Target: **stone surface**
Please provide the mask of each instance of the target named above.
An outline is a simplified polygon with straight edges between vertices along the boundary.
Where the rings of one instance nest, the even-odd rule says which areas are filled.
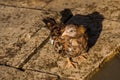
[[[112,0],[100,0],[99,2],[95,0],[90,1],[88,0],[83,0],[85,1],[81,0],[68,0],[70,1],[64,0],[56,0],[54,1],[53,1],[47,5],[46,6],[44,9],[48,10],[59,11],[64,10],[62,9],[69,8],[73,13],[74,14],[79,14],[84,15],[92,13],[96,11],[99,12],[104,15],[104,17],[111,20],[115,20],[120,22],[120,1],[118,0],[110,1]]]
[[[0,0],[0,4],[3,5],[12,6],[16,7],[15,6],[17,7],[28,8],[33,8],[40,9],[44,7],[52,1],[53,0]]]
[[[77,64],[77,68],[71,68],[69,69],[65,68],[66,59],[64,58],[59,57],[59,53],[57,56],[57,52],[54,52],[54,50],[52,46],[48,43],[44,46],[42,50],[40,50],[40,52],[36,53],[39,55],[34,56],[34,58],[29,61],[24,67],[24,69],[35,69],[44,71],[49,72],[51,72],[65,78],[69,78],[77,80],[86,78],[90,73],[92,71],[98,67],[100,63],[102,63],[105,58],[109,55],[113,54],[115,49],[120,46],[119,41],[120,43],[120,27],[120,23],[114,21],[106,20],[105,20],[102,22],[98,19],[98,23],[99,22],[102,24],[97,24],[97,23],[93,21],[92,23],[88,23],[88,27],[90,28],[93,33],[91,33],[90,37],[92,40],[98,36],[97,41],[92,41],[94,46],[91,47],[88,53],[87,60],[83,60],[76,58],[72,59],[79,64]],[[101,33],[98,34],[95,32],[99,31],[99,27],[103,27],[101,29]],[[70,23],[74,21],[75,18],[73,16],[68,23],[70,22]],[[79,24],[81,22],[81,16],[80,19],[80,20],[77,20]],[[86,19],[85,21],[88,19],[86,18],[84,19]],[[79,19],[79,17],[77,18],[78,19]],[[86,23],[87,25],[87,22]]]
[[[60,11],[64,9],[65,8],[69,8],[73,10],[79,7],[79,8],[82,7],[86,7],[87,5],[98,4],[98,2],[98,1],[94,0],[91,1],[87,0],[82,1],[84,0],[68,0],[70,1],[64,0],[56,0],[54,1],[53,1],[47,5],[46,5],[45,9],[55,10],[56,11]],[[103,2],[105,0],[100,0],[102,1],[99,1],[99,3]],[[57,7],[56,8],[56,6],[57,6]]]
[[[42,49],[38,51],[34,57],[26,64],[24,68],[30,69],[28,68],[32,69],[36,69],[39,70],[48,71],[48,73],[51,68],[55,68],[58,67],[57,62],[57,60],[59,56],[57,53],[56,51],[55,53],[53,46],[48,42],[47,42]]]
[[[57,76],[50,74],[46,73],[42,72],[44,73],[40,72],[27,70],[24,72],[17,69],[3,66],[0,66],[1,71],[0,72],[0,80],[57,80]]]
[[[95,0],[90,1],[86,0],[68,0],[70,1],[64,0],[11,0],[0,0],[0,74],[0,79],[3,80],[84,80],[89,79],[90,74],[91,74],[100,66],[111,57],[117,54],[120,50],[120,1],[118,0],[110,1],[112,0],[103,0],[99,1]],[[73,12],[73,16],[68,20],[66,24],[74,24],[83,25],[88,28],[89,42],[89,48],[87,58],[85,59],[78,57],[73,58],[73,61],[77,62],[75,64],[76,68],[66,68],[65,66],[67,61],[66,58],[62,57],[55,51],[54,50],[53,46],[52,46],[49,41],[49,36],[50,32],[49,30],[45,28],[45,24],[43,24],[42,19],[48,16],[52,17],[53,18],[59,22],[61,17],[60,14],[59,16],[61,10],[66,9],[64,8],[69,8],[69,13],[72,14]],[[69,17],[68,14],[64,14],[62,18]]]
[[[18,67],[22,67],[22,64],[23,66],[26,62],[27,61],[33,56],[34,56],[35,53],[36,55],[36,51],[41,48],[44,44],[41,43],[49,36],[49,31],[45,28],[40,29],[28,42],[27,42],[18,52],[14,58],[10,59],[7,63],[7,64]]]
[[[99,1],[96,1],[92,3],[87,4],[83,7],[82,5],[82,7],[78,7],[76,8],[72,11],[74,15],[75,14],[79,14],[84,15],[89,13],[90,14],[94,12],[98,12],[104,16],[104,18],[109,19],[107,20],[112,20],[120,22],[120,18],[119,20],[120,14],[120,9],[119,11],[120,8],[119,3],[120,5],[120,1],[118,0],[111,1],[109,0],[100,0],[102,1],[97,2]]]
[[[34,35],[35,35],[39,36],[37,37],[40,44],[40,41],[44,41],[43,40],[42,35],[43,37],[48,33],[46,32],[50,33],[49,32],[46,28],[46,30],[41,30],[47,33],[44,33],[39,31],[44,25],[42,21],[43,18],[49,16],[53,17],[56,16],[56,13],[52,12],[42,11],[32,10],[20,8],[8,7],[4,6],[0,6],[0,11],[1,9],[0,16],[0,46],[0,63],[6,63],[11,58],[15,57],[16,54],[17,56],[19,52],[20,53],[21,49],[23,52],[21,53],[24,53],[25,48],[29,49],[33,46],[34,49],[35,45],[34,44],[36,44]],[[33,44],[34,45],[29,44],[32,43],[33,40]],[[21,47],[26,46],[23,48]],[[29,43],[27,43],[28,41]],[[34,37],[34,40],[33,38]],[[42,40],[41,39],[42,37]]]

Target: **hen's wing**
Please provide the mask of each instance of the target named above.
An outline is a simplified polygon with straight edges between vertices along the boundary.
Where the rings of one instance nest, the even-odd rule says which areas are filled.
[[[61,54],[64,55],[65,55],[65,51],[64,53],[65,49],[64,51],[64,45],[63,45],[65,41],[63,41],[65,40],[61,38],[62,32],[63,34],[64,26],[63,24],[58,24],[54,26],[57,26],[52,30],[51,34],[51,38],[53,41],[53,45],[56,51]]]
[[[53,18],[47,17],[43,19],[43,21],[46,25],[47,28],[51,31],[54,27],[55,24],[57,24],[55,20]]]
[[[88,38],[87,29],[82,25],[77,29],[79,30],[78,34],[77,38],[78,36],[78,43],[80,44],[79,48],[80,46],[81,51],[86,52],[88,48]]]
[[[64,53],[63,44],[63,40],[61,38],[62,33],[64,29],[64,24],[63,23],[57,24],[55,20],[52,18],[46,17],[48,18],[43,19],[43,21],[46,25],[48,29],[49,29],[51,33],[50,34],[50,39],[56,51],[61,54]]]
[[[79,46],[82,51],[82,52],[86,52],[88,47],[88,38],[87,34],[82,34],[78,39],[78,43],[81,45]]]
[[[70,38],[69,42],[70,40],[69,44],[69,48],[68,49],[69,53],[68,54],[72,56],[72,57],[77,56],[81,54],[83,54],[87,52],[88,46],[88,38],[87,34],[86,29],[85,27],[81,25],[81,26],[77,28],[78,32],[77,30],[77,35],[75,37],[71,38]]]

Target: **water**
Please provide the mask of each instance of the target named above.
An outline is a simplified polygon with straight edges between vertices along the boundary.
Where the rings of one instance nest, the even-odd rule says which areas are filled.
[[[103,66],[100,70],[101,71],[98,71],[95,75],[94,74],[90,80],[120,80],[120,55],[118,56],[119,55],[116,56],[111,60],[105,64]]]

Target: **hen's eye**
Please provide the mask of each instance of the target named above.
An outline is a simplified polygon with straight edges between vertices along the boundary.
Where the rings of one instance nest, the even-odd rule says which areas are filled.
[[[74,32],[74,30],[70,30],[70,32]]]

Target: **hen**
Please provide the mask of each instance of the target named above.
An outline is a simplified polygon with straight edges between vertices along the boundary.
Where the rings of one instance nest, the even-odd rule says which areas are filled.
[[[67,57],[68,65],[68,66],[72,66],[75,67],[75,66],[72,61],[71,58],[78,56],[81,56],[83,53],[83,56],[85,52],[86,53],[88,42],[88,37],[86,32],[86,28],[82,25],[79,26],[77,25],[70,24],[66,25],[62,23],[58,24],[53,18],[46,17],[48,18],[46,18],[43,20],[44,22],[47,26],[47,27],[51,32],[51,38],[50,40],[54,47],[56,51],[62,55],[62,56]]]

